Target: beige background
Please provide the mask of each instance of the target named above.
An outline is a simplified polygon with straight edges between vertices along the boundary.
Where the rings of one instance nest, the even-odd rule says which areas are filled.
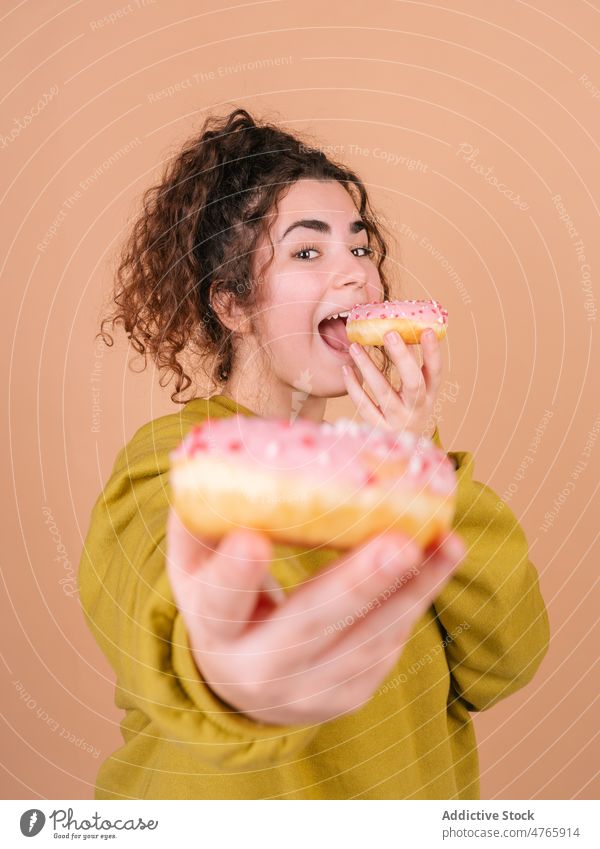
[[[94,501],[107,478],[117,451],[145,421],[176,409],[152,372],[133,374],[122,338],[114,349],[96,352],[93,338],[103,298],[111,282],[111,260],[137,199],[181,141],[199,127],[206,110],[227,111],[237,105],[308,131],[358,171],[399,238],[395,257],[406,297],[437,297],[450,312],[446,380],[438,410],[445,447],[475,453],[477,478],[505,496],[526,530],[551,617],[552,647],[532,685],[476,718],[484,798],[597,798],[597,621],[599,420],[597,335],[600,172],[600,5],[596,2],[390,2],[361,3],[275,0],[228,5],[210,0],[39,2],[2,2],[1,239],[3,331],[0,341],[7,409],[3,462],[5,610],[2,615],[3,797],[91,798],[96,769],[120,742],[112,672],[86,628],[71,584]],[[348,399],[330,404],[328,418],[353,411]],[[490,174],[507,186],[507,196],[489,182]]]

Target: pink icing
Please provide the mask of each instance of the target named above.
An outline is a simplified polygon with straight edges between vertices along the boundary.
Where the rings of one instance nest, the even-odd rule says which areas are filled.
[[[351,309],[346,326],[352,321],[377,318],[403,318],[428,324],[448,324],[448,312],[436,300],[395,300],[356,305]]]
[[[431,441],[408,431],[396,433],[346,419],[340,419],[335,424],[314,422],[304,419],[289,420],[246,416],[238,414],[221,419],[209,419],[194,427],[170,456],[172,463],[190,458],[201,452],[239,458],[240,462],[254,463],[274,470],[298,473],[322,480],[325,486],[330,478],[345,482],[350,486],[387,485],[394,484],[403,476],[410,486],[419,489],[425,486],[440,494],[451,493],[456,483],[454,466],[449,458]]]

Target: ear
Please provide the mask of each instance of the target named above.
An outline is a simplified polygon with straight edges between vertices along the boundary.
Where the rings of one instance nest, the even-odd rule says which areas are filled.
[[[240,333],[247,333],[251,331],[250,320],[243,308],[238,305],[232,292],[227,287],[226,281],[218,280],[211,285],[211,305],[213,310],[218,316],[220,320],[229,330]]]

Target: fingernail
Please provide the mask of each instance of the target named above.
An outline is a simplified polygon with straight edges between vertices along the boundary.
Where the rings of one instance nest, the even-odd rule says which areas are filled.
[[[359,343],[353,342],[350,346],[349,350],[352,355],[356,355],[360,354],[361,350],[361,345],[360,347]]]
[[[280,604],[286,601],[286,595],[279,582],[269,573],[266,574],[263,580],[262,588],[263,592],[269,596],[276,604]]]
[[[393,345],[397,345],[400,341],[400,337],[397,331],[393,331],[388,333],[387,333],[385,337],[388,342]]]
[[[466,547],[464,543],[458,536],[453,536],[448,539],[446,547],[451,557],[458,559],[462,558],[466,552]]]
[[[342,367],[342,371],[345,376],[349,376],[350,374],[350,369],[348,366],[344,365]]]
[[[243,550],[244,542],[240,537],[236,536],[232,536],[227,539],[225,546],[225,553],[229,556],[235,558],[241,556]]]

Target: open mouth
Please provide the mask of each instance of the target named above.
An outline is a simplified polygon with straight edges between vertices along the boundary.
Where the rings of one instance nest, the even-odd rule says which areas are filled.
[[[349,312],[342,312],[324,319],[319,323],[318,328],[319,333],[325,344],[330,348],[340,353],[347,353],[349,348],[349,343],[345,328]]]

